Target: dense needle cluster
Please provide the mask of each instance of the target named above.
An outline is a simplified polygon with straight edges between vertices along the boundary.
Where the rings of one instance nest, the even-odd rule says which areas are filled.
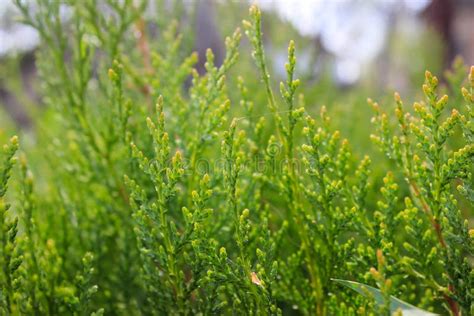
[[[473,215],[474,195],[474,66],[465,81],[465,67],[459,63],[446,77],[447,85],[441,85],[436,77],[427,71],[422,89],[425,98],[409,107],[396,92],[392,108],[368,100],[374,111],[372,143],[386,156],[376,168],[368,155],[362,158],[354,152],[349,136],[336,129],[325,106],[316,111],[299,95],[300,81],[295,78],[295,42],[288,43],[287,77],[277,91],[271,79],[262,40],[261,13],[257,7],[251,6],[249,20],[243,24],[261,80],[257,86],[233,68],[239,58],[241,34],[239,29],[225,41],[226,53],[223,63],[216,67],[211,49],[206,52],[205,74],[199,75],[194,67],[198,59],[196,54],[184,55],[186,43],[179,33],[179,24],[162,18],[156,31],[157,45],[153,45],[144,20],[145,1],[115,1],[37,1],[35,10],[18,0],[25,22],[39,30],[43,43],[37,55],[42,101],[50,109],[38,118],[37,144],[20,146],[16,135],[4,146],[0,162],[0,315],[210,315],[217,314],[268,315],[412,315],[448,314],[457,316],[474,314],[474,232],[466,218]],[[69,6],[69,24],[62,21],[61,6]],[[453,96],[453,102],[444,93],[449,91]]]

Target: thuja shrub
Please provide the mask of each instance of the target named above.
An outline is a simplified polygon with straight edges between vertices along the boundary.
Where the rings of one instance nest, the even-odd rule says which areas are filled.
[[[39,30],[43,43],[37,55],[42,102],[49,107],[37,120],[37,144],[22,146],[16,135],[4,146],[0,167],[0,310],[2,315],[199,315],[222,314],[274,315],[287,314],[315,315],[470,315],[474,313],[473,231],[469,226],[474,196],[472,175],[474,155],[474,66],[467,75],[461,64],[446,76],[448,84],[441,87],[437,78],[427,71],[422,90],[424,97],[410,108],[397,93],[391,106],[368,101],[374,110],[372,142],[387,158],[379,162],[386,175],[372,173],[371,157],[354,155],[349,139],[333,126],[327,109],[322,107],[316,116],[298,92],[300,82],[295,76],[295,43],[288,46],[287,78],[276,91],[270,76],[262,41],[261,14],[257,7],[251,7],[249,19],[243,23],[262,82],[259,86],[246,85],[246,73],[234,79],[241,35],[239,28],[226,41],[226,54],[222,65],[216,67],[212,50],[206,53],[205,74],[199,75],[194,67],[198,59],[196,54],[185,55],[178,23],[159,23],[153,39],[143,16],[147,4],[134,1],[37,1],[33,9],[17,0],[25,22]],[[262,90],[266,96],[264,102],[255,96]],[[455,102],[450,102],[446,92],[452,93]],[[61,8],[67,8],[66,22]]]

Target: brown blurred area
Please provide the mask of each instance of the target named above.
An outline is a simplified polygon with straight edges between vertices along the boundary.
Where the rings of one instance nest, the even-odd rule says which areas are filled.
[[[454,18],[452,24],[452,33],[455,44],[455,51],[465,58],[465,62],[469,65],[474,65],[474,0],[458,0],[454,7]]]
[[[468,65],[474,64],[474,0],[432,0],[432,2],[423,14],[429,23],[436,31],[444,42],[446,47],[445,58],[445,67],[449,66],[453,59],[458,55],[462,56]]]

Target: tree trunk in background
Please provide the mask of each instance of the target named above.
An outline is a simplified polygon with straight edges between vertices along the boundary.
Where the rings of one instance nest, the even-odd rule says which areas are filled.
[[[453,36],[453,27],[452,29],[454,14],[454,0],[432,0],[432,1],[428,8],[425,10],[424,15],[428,21],[428,22],[434,29],[437,32],[444,43],[445,50],[444,61],[444,68],[450,65],[456,54],[455,47],[455,42]]]
[[[224,49],[223,44],[216,21],[215,3],[211,0],[200,0],[197,5],[196,14],[196,21],[195,26],[196,28],[194,50],[197,51],[199,58],[198,64],[196,66],[197,71],[201,75],[205,73],[206,51],[209,47],[213,51],[215,58],[215,63],[218,67],[222,64],[224,56]]]

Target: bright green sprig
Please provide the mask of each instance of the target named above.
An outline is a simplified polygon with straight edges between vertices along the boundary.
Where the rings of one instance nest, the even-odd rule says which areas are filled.
[[[421,103],[415,102],[414,107],[417,117],[404,112],[400,96],[396,93],[395,98],[397,105],[396,113],[398,120],[401,136],[388,137],[394,133],[390,128],[387,116],[380,111],[378,105],[373,104],[377,114],[374,119],[378,126],[379,136],[372,137],[383,149],[387,156],[397,162],[398,166],[402,169],[413,199],[418,207],[425,213],[432,227],[432,232],[437,238],[440,249],[436,255],[444,267],[446,287],[433,286],[444,298],[448,309],[455,315],[460,314],[460,308],[469,311],[471,302],[468,292],[461,289],[462,294],[455,289],[456,277],[451,276],[457,269],[461,269],[463,255],[458,251],[465,246],[452,243],[451,233],[459,238],[467,238],[467,230],[462,228],[460,215],[456,210],[457,206],[456,200],[452,198],[451,183],[455,180],[469,181],[472,163],[473,151],[473,144],[467,137],[465,144],[457,151],[447,150],[447,141],[454,133],[455,128],[461,124],[466,118],[453,108],[450,116],[444,119],[443,115],[449,99],[446,95],[441,97],[437,96],[438,79],[430,73],[426,71],[423,89],[427,101]],[[415,256],[431,257],[431,247],[425,250],[430,253],[419,253]],[[453,268],[453,260],[457,261],[458,268]]]
[[[95,270],[93,266],[94,260],[92,253],[86,253],[82,260],[83,265],[83,269],[82,274],[78,274],[76,277],[76,286],[78,290],[78,294],[77,313],[80,315],[91,315],[91,310],[90,306],[91,304],[91,300],[94,295],[98,290],[98,286],[93,284],[92,278],[93,278]],[[98,311],[97,310],[96,314],[104,313],[102,309]]]
[[[253,21],[243,21],[244,26],[246,35],[250,40],[254,49],[252,55],[256,62],[261,74],[262,79],[264,83],[266,91],[268,104],[269,109],[275,114],[275,118],[278,120],[279,115],[277,114],[278,109],[273,92],[271,87],[270,78],[265,59],[265,54],[263,44],[263,36],[261,26],[261,12],[259,8],[254,5],[249,10],[249,14]]]
[[[11,206],[6,200],[6,195],[12,168],[16,161],[15,154],[18,148],[18,138],[14,135],[8,144],[4,145],[2,155],[2,163],[0,166],[0,239],[0,264],[1,268],[0,281],[1,285],[0,308],[5,315],[9,315],[13,312],[15,289],[16,278],[15,274],[22,262],[22,257],[18,254],[17,249],[18,217],[11,218],[9,210]]]

